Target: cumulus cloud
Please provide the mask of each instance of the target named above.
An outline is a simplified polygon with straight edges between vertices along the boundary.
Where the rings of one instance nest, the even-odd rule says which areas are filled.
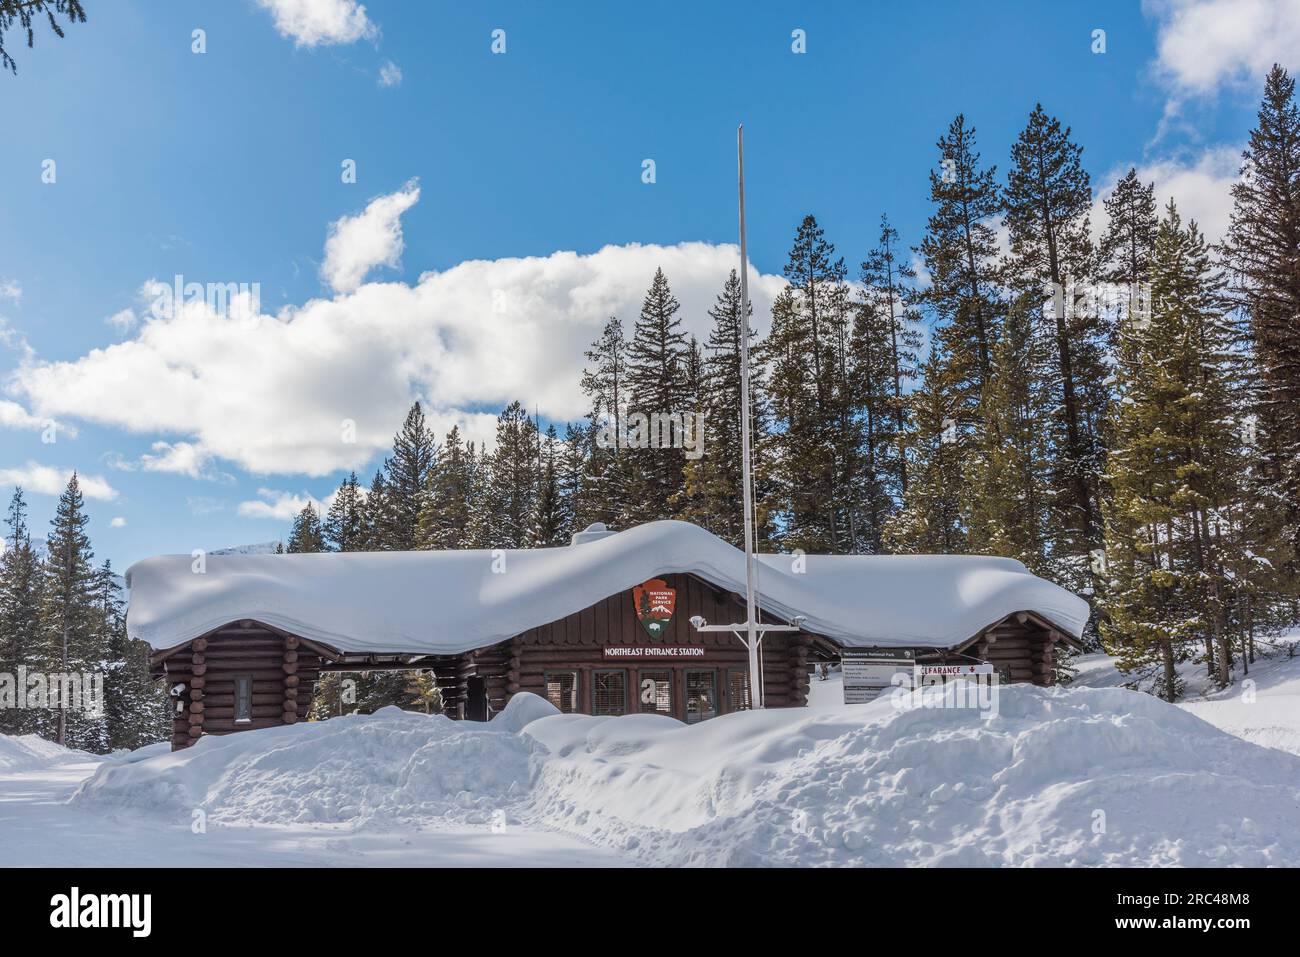
[[[277,30],[283,36],[294,40],[296,46],[313,47],[323,45],[349,44],[361,39],[373,39],[378,33],[378,28],[367,16],[365,7],[354,0],[258,0],[259,5],[271,13]]]
[[[16,303],[22,299],[23,291],[21,284],[12,279],[0,279],[0,298],[4,298]]]
[[[116,516],[110,520],[110,526],[114,528],[119,528],[126,527],[127,521],[124,517]]]
[[[1175,201],[1184,222],[1194,219],[1209,242],[1218,242],[1223,238],[1228,228],[1232,206],[1230,188],[1238,178],[1242,147],[1217,146],[1188,157],[1158,159],[1137,165],[1137,174],[1143,183],[1153,182],[1161,216],[1170,198]],[[1098,238],[1105,227],[1105,214],[1102,204],[1129,166],[1115,168],[1105,177],[1097,190],[1091,222]]]
[[[404,245],[400,216],[419,200],[419,189],[413,179],[397,192],[375,198],[367,206],[363,212],[354,216],[344,216],[332,224],[325,246],[325,258],[321,268],[321,276],[335,292],[351,293],[360,286],[369,271],[380,264],[395,269],[399,264]]]
[[[402,81],[403,77],[402,71],[398,65],[389,59],[382,65],[379,73],[378,82],[381,87],[391,87],[399,85]]]
[[[693,242],[668,246],[646,245],[607,246],[591,253],[557,252],[544,256],[463,262],[445,271],[424,273],[415,283],[363,283],[353,292],[315,300],[251,322],[219,314],[201,302],[138,327],[131,337],[64,362],[24,361],[11,376],[10,389],[26,397],[35,415],[70,417],[140,434],[171,437],[171,445],[153,450],[159,461],[179,462],[192,452],[226,460],[256,473],[322,476],[340,469],[361,468],[387,447],[412,400],[419,398],[439,435],[454,424],[473,439],[492,441],[497,411],[516,398],[553,420],[575,420],[587,411],[578,387],[584,352],[610,316],[620,316],[629,332],[656,267],[663,268],[679,301],[684,328],[704,339],[711,324],[707,313],[739,256],[735,246]],[[750,266],[750,288],[757,325],[764,325],[783,278],[759,274]]]
[[[60,495],[65,489],[74,470],[45,465],[30,460],[22,467],[0,468],[0,485],[20,485],[27,491],[49,495]],[[103,477],[78,473],[78,480],[81,491],[87,499],[110,501],[117,499],[119,494]]]
[[[1256,84],[1276,61],[1293,68],[1300,56],[1300,0],[1147,0],[1143,7],[1157,23],[1157,71],[1179,96],[1213,94],[1221,85],[1244,82]]]
[[[271,519],[282,521],[292,520],[309,503],[322,515],[328,511],[328,504],[319,500],[307,493],[297,494],[262,487],[258,492],[259,499],[241,502],[238,507],[238,514],[244,517]]]
[[[124,334],[129,332],[137,325],[137,318],[135,312],[130,308],[125,308],[105,318],[104,322],[119,333]]]

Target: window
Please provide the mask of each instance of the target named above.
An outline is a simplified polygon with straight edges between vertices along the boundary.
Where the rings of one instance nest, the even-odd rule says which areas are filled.
[[[574,713],[577,709],[578,673],[571,671],[563,672],[545,672],[544,677],[547,700],[563,713]]]
[[[592,707],[592,715],[621,715],[627,712],[626,689],[627,672],[620,670],[599,670],[593,672]]]
[[[639,710],[643,713],[673,714],[672,672],[667,670],[640,670],[638,674],[639,698]]]
[[[686,690],[686,718],[688,724],[710,719],[717,715],[716,692],[716,676],[712,670],[689,670],[685,672]]]
[[[251,700],[252,686],[251,676],[241,675],[234,678],[234,721],[239,722],[250,722],[252,718],[252,704]]]
[[[733,712],[750,709],[751,705],[749,691],[749,675],[747,670],[734,669],[727,672],[727,682],[728,704],[729,710]]]

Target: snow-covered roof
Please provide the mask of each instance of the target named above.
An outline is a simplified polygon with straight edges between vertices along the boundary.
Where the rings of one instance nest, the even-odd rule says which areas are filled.
[[[235,620],[250,619],[350,652],[453,654],[490,645],[578,611],[651,578],[673,573],[692,573],[718,587],[744,593],[744,552],[693,524],[660,520],[592,541],[558,548],[528,549],[206,556],[206,570],[196,573],[191,556],[161,556],[140,561],[127,570],[130,598],[127,620],[130,635],[158,649],[172,647]],[[761,555],[757,578],[762,609],[784,620],[804,615],[803,628],[849,646],[950,647],[1013,612],[1032,611],[1075,638],[1081,634],[1090,610],[1081,598],[1030,573],[1014,559],[972,556],[820,556]]]

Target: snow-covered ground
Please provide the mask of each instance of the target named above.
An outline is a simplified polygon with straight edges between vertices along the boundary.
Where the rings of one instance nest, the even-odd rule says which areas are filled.
[[[1174,706],[1124,688],[1108,658],[1083,659],[1074,688],[1001,687],[996,715],[969,708],[896,708],[890,700],[844,707],[837,678],[813,682],[811,707],[729,715],[692,727],[658,715],[605,718],[559,714],[537,697],[522,695],[486,726],[396,710],[208,739],[177,755],[160,746],[106,759],[62,750],[33,738],[0,738],[0,866],[19,865],[695,865],[1300,865],[1300,658],[1262,662],[1253,670],[1254,700],[1243,699],[1241,687]]]

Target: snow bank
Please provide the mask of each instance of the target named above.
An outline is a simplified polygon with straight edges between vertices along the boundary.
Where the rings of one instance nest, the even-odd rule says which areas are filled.
[[[136,563],[127,572],[131,591],[127,622],[130,634],[158,649],[174,646],[238,619],[252,619],[343,650],[454,654],[495,643],[578,611],[660,574],[692,572],[722,589],[744,591],[744,553],[711,533],[685,522],[659,520],[580,545],[545,549],[326,553],[283,555],[208,555],[202,575],[195,572],[191,555],[159,556]],[[947,647],[970,638],[982,628],[1016,611],[1035,611],[1074,636],[1080,635],[1090,613],[1086,601],[1030,573],[1019,561],[983,556],[807,556],[797,563],[791,556],[759,555],[758,589],[762,607],[783,620],[805,615],[804,628],[850,645]]]
[[[820,713],[785,711],[732,715],[694,726],[578,716],[544,719],[526,729],[552,752],[536,783],[538,810],[546,819],[606,844],[622,845],[652,863],[768,865],[1229,865],[1300,864],[1300,760],[1235,739],[1185,712],[1144,694],[1115,689],[1074,691],[1003,685],[998,716],[982,720],[974,710],[952,708],[899,711],[887,700]]]
[[[73,794],[73,805],[132,810],[188,820],[196,808],[204,811],[210,823],[230,825],[271,824],[333,824],[386,826],[435,821],[443,823],[484,823],[525,793],[531,778],[530,762],[538,746],[511,726],[524,712],[545,713],[520,695],[513,712],[509,708],[493,723],[455,722],[440,715],[430,716],[387,707],[371,715],[353,715],[224,736],[204,736],[188,750],[104,765]]]
[[[1120,689],[1046,689],[1014,684],[1001,688],[996,717],[960,708],[896,709],[888,699],[827,711],[784,709],[728,715],[693,726],[654,714],[608,718],[559,714],[539,699],[523,695],[493,722],[473,725],[394,710],[207,739],[185,752],[102,766],[72,801],[87,807],[130,807],[185,820],[200,806],[212,822],[316,822],[381,826],[516,822],[575,835],[651,865],[1211,865],[1300,865],[1300,757],[1256,746],[1148,695]]]
[[[98,760],[95,756],[82,751],[66,748],[34,734],[14,736],[0,734],[0,773],[11,773],[38,770],[57,764],[86,760]]]

